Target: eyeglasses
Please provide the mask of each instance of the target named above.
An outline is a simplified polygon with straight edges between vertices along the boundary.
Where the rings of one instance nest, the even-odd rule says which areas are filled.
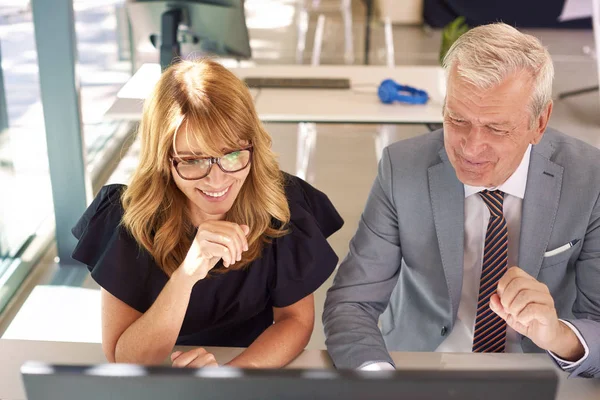
[[[185,180],[199,180],[209,175],[213,164],[217,164],[222,171],[226,173],[233,173],[238,172],[244,169],[250,164],[254,147],[250,146],[245,148],[231,152],[217,158],[211,157],[195,158],[191,157],[175,158],[171,158],[172,163],[180,177]]]

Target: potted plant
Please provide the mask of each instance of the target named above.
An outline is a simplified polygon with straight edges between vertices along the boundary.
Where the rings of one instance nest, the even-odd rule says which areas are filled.
[[[439,60],[440,64],[442,63],[443,59],[448,51],[452,45],[459,37],[470,29],[465,21],[465,17],[461,16],[450,23],[443,28],[442,33],[442,39],[440,51]]]

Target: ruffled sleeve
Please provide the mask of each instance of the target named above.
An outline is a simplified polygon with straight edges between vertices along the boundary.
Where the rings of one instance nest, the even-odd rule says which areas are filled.
[[[271,295],[274,307],[283,307],[291,305],[312,293],[322,285],[334,271],[337,264],[338,258],[326,239],[342,227],[343,221],[333,205],[326,195],[300,179],[286,174],[286,194],[290,208],[291,218],[288,226],[290,233],[275,240],[274,247],[274,261],[275,277],[272,282]]]
[[[128,231],[120,223],[124,212],[122,207],[120,198],[125,186],[121,185],[109,185],[102,188],[99,193],[72,230],[73,235],[79,240],[71,257],[87,266],[93,279],[103,288],[119,299],[140,312],[144,312],[150,307],[146,282],[152,260],[150,255],[142,248],[138,244]]]

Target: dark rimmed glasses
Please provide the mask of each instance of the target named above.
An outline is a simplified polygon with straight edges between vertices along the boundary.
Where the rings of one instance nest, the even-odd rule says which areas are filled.
[[[238,172],[244,169],[250,164],[254,147],[250,146],[245,148],[230,152],[218,158],[212,157],[190,157],[184,156],[180,158],[171,158],[172,163],[180,177],[185,180],[199,180],[209,175],[213,164],[217,164],[220,169],[226,173],[233,173]]]

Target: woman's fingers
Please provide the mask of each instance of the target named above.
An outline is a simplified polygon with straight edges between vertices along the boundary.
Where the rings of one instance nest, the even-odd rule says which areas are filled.
[[[213,354],[209,353],[206,353],[206,354],[199,356],[187,365],[187,368],[192,368],[213,367],[217,367],[218,365],[217,361]]]
[[[244,251],[243,244],[240,238],[235,224],[229,223],[225,225],[221,224],[218,229],[218,233],[223,237],[223,239],[231,243],[233,248],[235,249],[235,253],[233,253],[234,259],[234,263],[240,260],[243,252]]]
[[[237,260],[237,256],[240,251],[236,243],[232,238],[225,234],[218,232],[204,231],[197,236],[196,240],[198,240],[200,244],[200,249],[201,255],[208,256],[206,255],[214,256],[218,256],[215,254],[206,254],[209,248],[206,245],[206,243],[210,243],[217,244],[226,248],[227,248],[229,256],[227,259],[228,266]],[[226,260],[224,257],[224,264]]]
[[[230,235],[235,241],[239,251],[237,255],[237,261],[241,260],[243,252],[248,250],[248,244],[246,234],[241,226],[237,224],[233,223],[225,223],[224,229],[222,232],[223,234]]]
[[[182,353],[178,356],[174,358],[172,366],[174,367],[182,368],[185,367],[200,355],[207,352],[202,348],[198,348],[194,349]]]
[[[173,362],[173,367],[182,368],[186,367],[191,368],[199,368],[209,366],[218,366],[215,358],[213,354],[209,353],[203,348],[198,348],[183,352],[177,352],[173,353],[171,357]],[[180,353],[176,356],[174,355]]]
[[[244,230],[241,225],[236,224],[232,224],[232,227],[235,232],[238,241],[241,249],[240,255],[241,257],[241,253],[248,250],[248,244],[246,236],[247,234]]]
[[[183,353],[180,351],[176,351],[171,354],[171,360],[172,362]]]
[[[247,225],[240,225],[240,226],[242,229],[245,237],[249,234],[250,230],[249,226]]]
[[[201,255],[209,259],[215,258],[218,262],[218,259],[222,259],[225,267],[229,267],[234,261],[233,256],[229,247],[224,246],[220,244],[211,242],[205,240],[200,244],[201,251]],[[209,265],[211,270],[215,265]]]
[[[229,262],[227,266],[241,260],[243,252],[248,250],[248,244],[246,236],[249,232],[249,227],[245,225],[240,225],[225,221],[208,221],[200,226],[196,239],[201,241],[205,240],[225,246],[229,249],[232,261]]]

